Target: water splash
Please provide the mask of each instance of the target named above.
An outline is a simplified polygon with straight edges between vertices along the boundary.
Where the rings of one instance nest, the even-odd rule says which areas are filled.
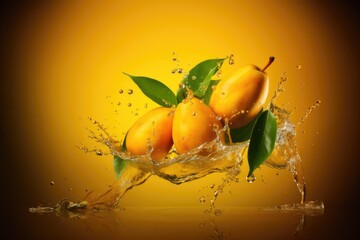
[[[78,147],[85,152],[94,152],[98,155],[104,155],[109,154],[117,156],[125,161],[126,165],[122,172],[120,177],[111,187],[109,191],[97,197],[88,194],[84,201],[77,203],[62,201],[54,208],[39,207],[30,209],[31,212],[42,213],[68,211],[72,212],[77,211],[83,212],[92,211],[96,211],[100,209],[114,209],[119,208],[119,201],[126,192],[132,188],[145,182],[150,176],[155,175],[175,184],[180,184],[198,179],[215,172],[227,172],[221,184],[214,188],[214,192],[210,202],[210,208],[205,211],[215,215],[223,214],[220,209],[216,209],[215,205],[218,198],[230,182],[238,182],[244,155],[248,147],[248,141],[226,145],[220,141],[221,132],[228,133],[228,126],[217,130],[218,137],[212,141],[201,145],[185,154],[179,155],[175,151],[171,151],[162,162],[153,161],[150,156],[152,147],[147,155],[133,156],[126,151],[122,150],[120,142],[109,134],[104,126],[96,121],[94,123],[97,128],[99,133],[90,130],[90,138],[95,139],[95,141],[104,144],[109,149],[108,153],[97,149],[91,150],[83,146]],[[296,126],[290,120],[290,113],[286,110],[275,105],[275,101],[279,95],[283,91],[282,84],[287,81],[287,76],[285,72],[280,80],[279,84],[270,101],[268,108],[275,114],[278,126],[276,142],[273,152],[266,161],[265,164],[276,169],[287,169],[293,174],[296,185],[301,195],[301,200],[299,204],[283,205],[277,207],[278,210],[289,209],[295,210],[317,208],[324,209],[323,202],[306,201],[306,187],[305,180],[302,168],[302,161],[296,145]],[[320,101],[310,108],[300,123],[302,123],[308,116],[320,103]],[[247,181],[254,182],[255,176]],[[203,203],[205,199],[198,200]]]

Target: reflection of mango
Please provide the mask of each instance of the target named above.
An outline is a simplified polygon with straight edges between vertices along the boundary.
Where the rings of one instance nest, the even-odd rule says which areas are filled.
[[[205,104],[197,98],[194,97],[190,99],[186,99],[181,103],[177,107],[175,111],[173,126],[173,131],[172,133],[174,144],[178,153],[182,154],[187,152],[192,149],[197,147],[206,142],[210,142],[216,138],[216,134],[215,130],[223,127],[221,122],[217,120],[214,112]]]
[[[162,160],[167,154],[171,148],[173,144],[172,137],[172,128],[174,113],[174,109],[170,108],[159,107],[150,111],[140,118],[135,123],[128,132],[126,139],[126,147],[128,152],[133,155],[143,155],[148,152],[150,147],[154,148],[151,154],[151,158],[157,161]]]
[[[213,92],[210,101],[209,105],[213,111],[224,119],[228,119],[230,128],[239,128],[244,126],[257,116],[257,115],[262,108],[268,95],[269,87],[269,80],[267,75],[264,70],[273,62],[274,58],[270,57],[269,63],[261,70],[260,68],[254,65],[245,66],[236,71],[230,78],[221,80]]]

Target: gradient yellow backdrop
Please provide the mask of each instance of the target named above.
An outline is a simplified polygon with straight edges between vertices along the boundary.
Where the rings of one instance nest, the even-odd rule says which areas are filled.
[[[314,4],[310,1],[156,1],[71,1],[45,2],[21,8],[11,31],[9,50],[8,70],[11,76],[11,101],[14,112],[10,115],[13,159],[12,177],[23,190],[20,194],[23,206],[54,204],[64,197],[79,201],[85,194],[85,189],[103,191],[115,180],[111,156],[100,157],[93,154],[86,154],[76,148],[80,143],[90,147],[97,146],[88,136],[87,128],[94,128],[88,117],[100,121],[110,132],[120,139],[137,118],[156,105],[146,98],[129,78],[121,73],[148,76],[162,81],[175,91],[183,75],[170,73],[173,68],[182,67],[185,71],[204,59],[224,57],[234,53],[235,65],[224,65],[223,76],[239,67],[251,63],[261,66],[265,65],[269,56],[274,55],[277,59],[267,71],[271,79],[270,92],[274,92],[282,74],[287,71],[288,79],[284,87],[286,91],[278,98],[278,103],[293,111],[292,118],[296,123],[303,116],[307,108],[320,99],[322,103],[298,130],[298,142],[308,186],[308,199],[313,200],[323,200],[326,206],[344,206],[354,191],[343,186],[359,179],[357,173],[351,166],[358,157],[353,154],[355,134],[359,132],[355,123],[359,120],[354,85],[351,81],[359,78],[351,47],[356,39],[345,40],[344,36],[350,32],[341,19],[333,17],[337,6]],[[252,184],[246,183],[244,172],[240,176],[241,182],[228,187],[218,200],[218,206],[268,206],[299,201],[300,197],[289,173],[264,167],[256,172],[257,180]],[[202,206],[198,200],[200,196],[210,195],[209,184],[219,184],[224,174],[213,174],[202,179],[178,186],[153,176],[144,184],[129,191],[121,201],[121,206]],[[129,88],[135,91],[131,96],[126,93]],[[175,56],[180,62],[171,61]],[[123,94],[117,93],[121,89],[125,90]]]

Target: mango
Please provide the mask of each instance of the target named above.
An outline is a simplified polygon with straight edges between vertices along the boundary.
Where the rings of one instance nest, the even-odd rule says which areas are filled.
[[[214,140],[217,136],[215,131],[222,128],[223,124],[216,118],[216,114],[205,104],[202,101],[195,97],[191,97],[183,100],[177,107],[174,115],[172,135],[174,143],[175,148],[178,153],[183,154],[207,142]]]
[[[173,145],[172,136],[172,129],[174,114],[174,109],[172,108],[159,107],[152,110],[148,112],[134,123],[134,124],[129,130],[127,134],[126,141],[126,147],[128,152],[132,155],[145,155],[151,147],[153,149],[150,155],[152,159],[159,162],[166,156]]]
[[[254,65],[248,65],[239,69],[228,78],[221,80],[214,90],[210,99],[209,105],[212,110],[223,119],[227,119],[229,123],[229,128],[239,128],[244,126],[256,117],[263,106],[267,98],[269,89],[269,79],[265,71],[268,66],[274,61],[274,57],[270,57],[268,64],[262,69]]]

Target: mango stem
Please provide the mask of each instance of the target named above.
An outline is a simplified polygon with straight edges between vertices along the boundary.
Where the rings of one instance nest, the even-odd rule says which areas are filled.
[[[263,73],[271,64],[272,64],[275,59],[275,57],[271,56],[270,55],[269,60],[267,64],[262,70]]]

